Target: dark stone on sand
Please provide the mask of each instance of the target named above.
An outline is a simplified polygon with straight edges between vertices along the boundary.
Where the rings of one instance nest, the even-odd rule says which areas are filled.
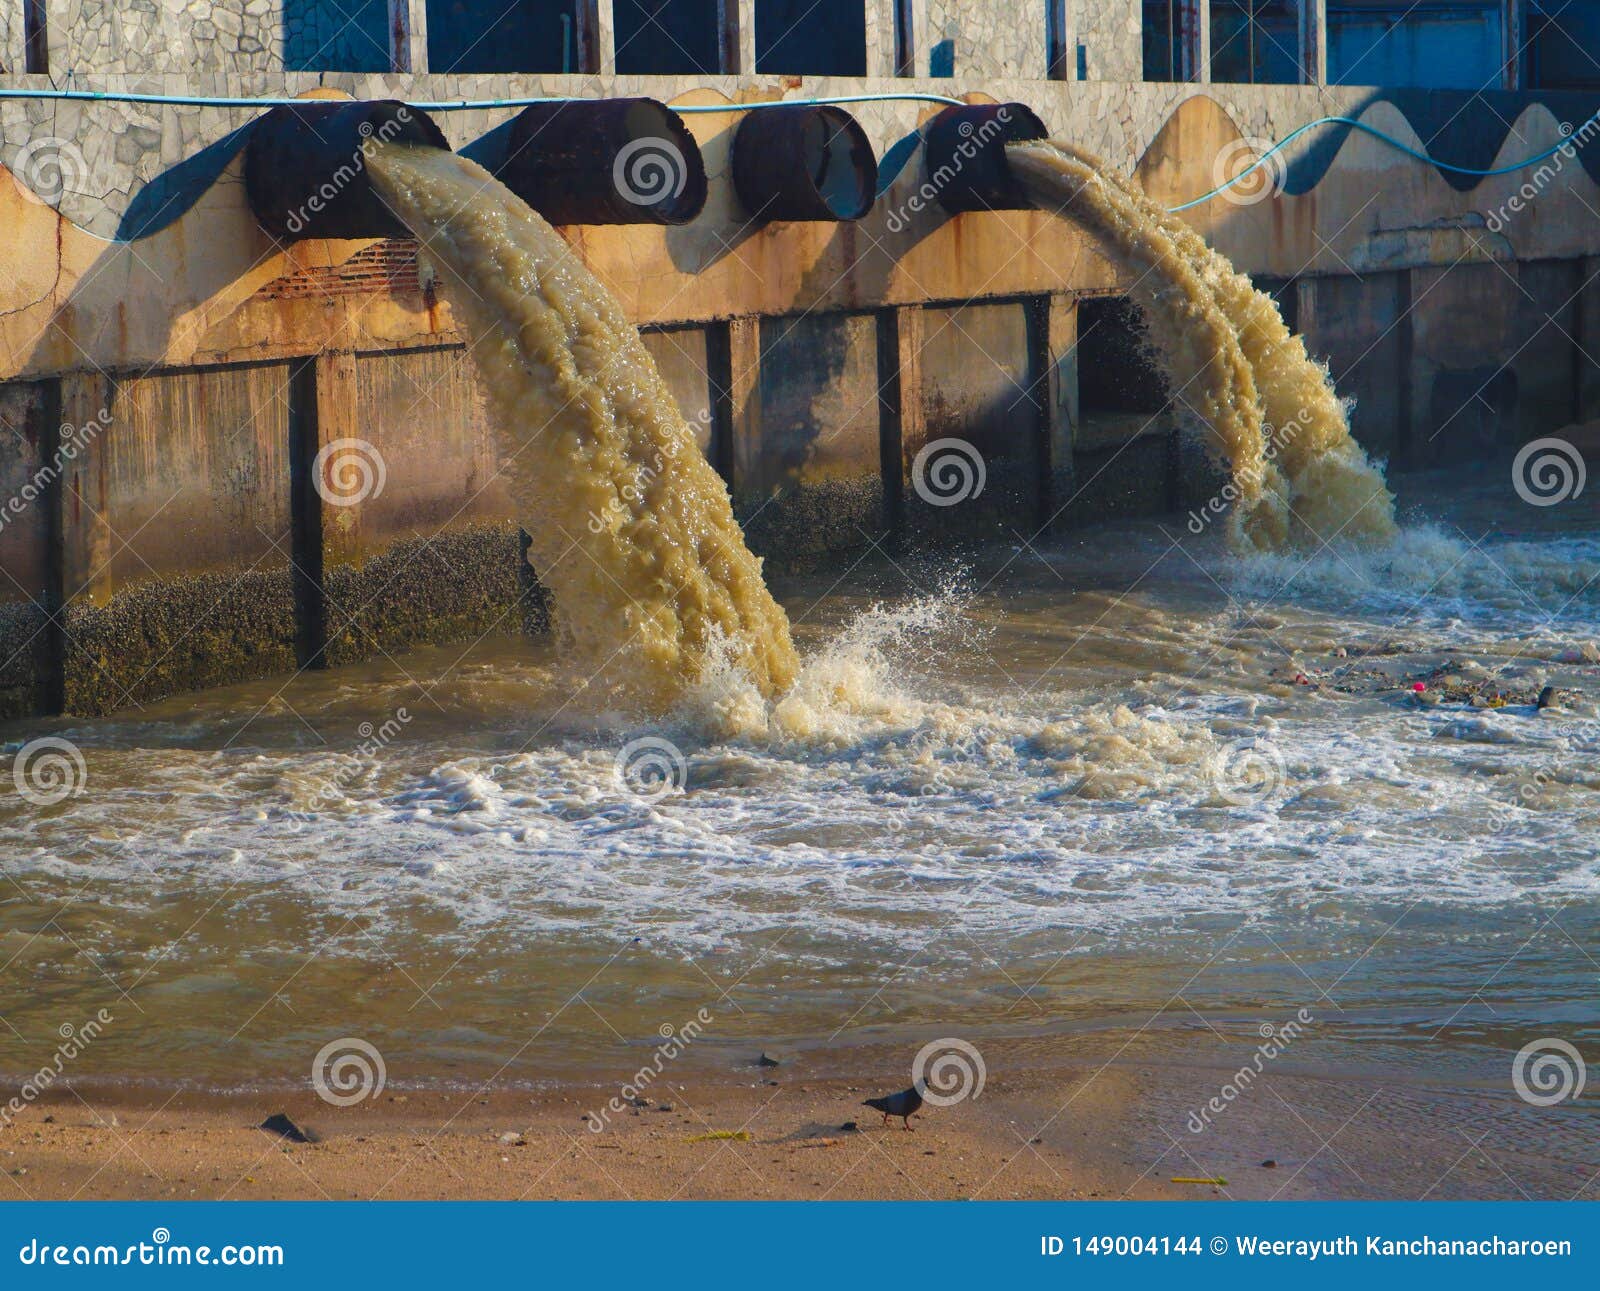
[[[760,1067],[776,1067],[780,1065],[779,1060],[773,1058],[763,1051],[757,1060],[756,1065]]]
[[[663,1103],[656,1106],[655,1110],[659,1112],[671,1112],[675,1109],[671,1103]]]
[[[278,1135],[291,1142],[304,1144],[320,1142],[320,1136],[316,1131],[300,1127],[284,1113],[278,1113],[270,1116],[257,1127],[261,1130]]]
[[[1262,1168],[1271,1169],[1275,1169],[1277,1166],[1275,1159],[1268,1158],[1260,1163]]]
[[[840,1126],[840,1132],[859,1132],[859,1127],[857,1122],[852,1120],[846,1122]]]

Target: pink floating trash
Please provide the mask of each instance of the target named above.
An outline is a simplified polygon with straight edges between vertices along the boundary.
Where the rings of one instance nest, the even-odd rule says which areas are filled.
[[[1412,690],[1417,693],[1423,693],[1427,690],[1426,683],[1420,681],[1413,683]]]

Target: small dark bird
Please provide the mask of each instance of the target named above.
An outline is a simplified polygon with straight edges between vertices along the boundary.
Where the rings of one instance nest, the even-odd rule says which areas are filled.
[[[888,1119],[892,1116],[902,1116],[904,1129],[910,1132],[909,1118],[920,1111],[924,1103],[922,1091],[919,1082],[906,1090],[885,1097],[864,1099],[864,1105],[879,1111],[884,1115],[883,1126],[887,1125]]]

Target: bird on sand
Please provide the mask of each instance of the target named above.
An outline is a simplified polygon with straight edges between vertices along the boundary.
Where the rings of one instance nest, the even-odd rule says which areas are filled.
[[[864,1100],[863,1104],[881,1112],[884,1117],[883,1125],[886,1126],[891,1116],[900,1116],[903,1120],[903,1128],[909,1132],[912,1128],[909,1124],[910,1117],[918,1113],[924,1104],[922,1082],[918,1081],[908,1089],[888,1096]]]

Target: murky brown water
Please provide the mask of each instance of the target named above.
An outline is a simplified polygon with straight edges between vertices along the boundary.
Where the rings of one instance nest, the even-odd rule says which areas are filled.
[[[225,1085],[305,1081],[312,1056],[331,1039],[358,1035],[381,1048],[395,1084],[485,1076],[531,1082],[576,1072],[620,1037],[645,1045],[706,1006],[716,1019],[687,1062],[714,1062],[785,1035],[805,1044],[904,1034],[1170,1027],[1177,1056],[1198,1015],[1233,1031],[1310,1006],[1319,1027],[1297,1054],[1426,1081],[1464,1073],[1503,1086],[1512,1053],[1530,1036],[1557,1035],[1592,1051],[1600,1026],[1595,971],[1600,923],[1600,667],[1600,517],[1587,497],[1542,512],[1519,503],[1499,469],[1476,479],[1419,477],[1411,517],[1391,552],[1233,558],[1217,536],[1146,523],[1086,531],[1028,551],[990,552],[949,591],[939,566],[863,566],[845,582],[781,586],[804,662],[796,689],[778,706],[721,686],[691,697],[670,721],[642,722],[585,706],[554,644],[500,640],[171,700],[118,718],[51,725],[85,754],[85,791],[47,808],[0,798],[2,1069],[31,1072],[52,1050],[58,1028],[107,1007],[117,1019],[77,1061],[76,1072]],[[1514,702],[1500,709],[1420,705],[1404,687],[1440,671],[1488,671]],[[645,739],[665,742],[663,783],[630,775],[625,751]],[[1520,700],[1547,681],[1582,692],[1571,712],[1539,711]],[[12,752],[47,728],[36,722],[1,735]]]

